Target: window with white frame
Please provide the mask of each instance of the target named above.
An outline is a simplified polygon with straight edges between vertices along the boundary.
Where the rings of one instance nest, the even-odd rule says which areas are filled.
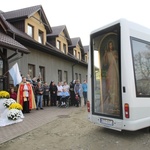
[[[74,50],[74,56],[77,57],[77,52],[78,51]]]
[[[59,50],[61,50],[61,42],[58,40],[57,39],[56,46]]]
[[[67,52],[66,48],[66,44],[63,44],[63,51],[66,55]]]
[[[44,40],[42,39],[44,38],[43,33],[40,29],[39,31],[38,36],[38,42],[42,44],[43,44]]]
[[[30,37],[34,38],[34,27],[32,25],[28,24],[27,29],[27,33]]]

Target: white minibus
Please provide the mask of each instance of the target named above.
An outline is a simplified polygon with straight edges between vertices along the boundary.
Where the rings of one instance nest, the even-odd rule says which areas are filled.
[[[121,19],[98,29],[90,33],[89,61],[88,68],[88,100],[87,104],[88,114],[88,119],[95,124],[103,127],[120,131],[124,130],[133,131],[148,127],[150,126],[150,29],[129,21],[125,19]]]

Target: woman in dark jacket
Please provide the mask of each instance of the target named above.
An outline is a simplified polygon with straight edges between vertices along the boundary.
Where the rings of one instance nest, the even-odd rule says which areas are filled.
[[[70,90],[69,88],[71,101],[71,106],[75,105],[75,95],[74,90],[75,80],[73,80],[70,84]]]
[[[50,89],[51,101],[51,106],[56,106],[57,96],[57,87],[54,82],[55,81],[51,81],[50,85]]]

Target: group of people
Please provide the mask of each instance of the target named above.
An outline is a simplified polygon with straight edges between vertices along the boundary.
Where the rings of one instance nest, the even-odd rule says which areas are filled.
[[[66,81],[64,82],[58,82],[57,86],[54,81],[51,81],[49,85],[48,84],[47,82],[43,83],[39,80],[35,81],[36,80],[32,80],[28,77],[22,77],[22,81],[18,86],[17,92],[16,93],[13,87],[10,90],[10,97],[14,99],[23,106],[23,113],[28,113],[33,109],[39,110],[40,108],[42,111],[44,105],[45,106],[52,106],[65,105],[66,102],[64,98],[62,102],[62,97],[70,97],[70,104],[71,106],[75,106],[76,104],[76,97],[78,96],[79,100],[82,95],[83,95],[84,99],[84,103],[86,106],[87,96],[87,85],[86,80],[81,84],[79,80],[75,80],[71,82],[70,81],[70,86]]]

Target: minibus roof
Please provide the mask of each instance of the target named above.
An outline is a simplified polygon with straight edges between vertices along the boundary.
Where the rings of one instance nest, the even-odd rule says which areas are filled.
[[[117,24],[120,24],[121,27],[123,27],[133,30],[131,29],[135,30],[140,31],[143,33],[150,34],[150,28],[145,27],[139,24],[135,23],[123,18],[120,19],[115,21],[111,23],[97,29],[91,32],[91,34],[93,34],[104,29],[108,28]]]

